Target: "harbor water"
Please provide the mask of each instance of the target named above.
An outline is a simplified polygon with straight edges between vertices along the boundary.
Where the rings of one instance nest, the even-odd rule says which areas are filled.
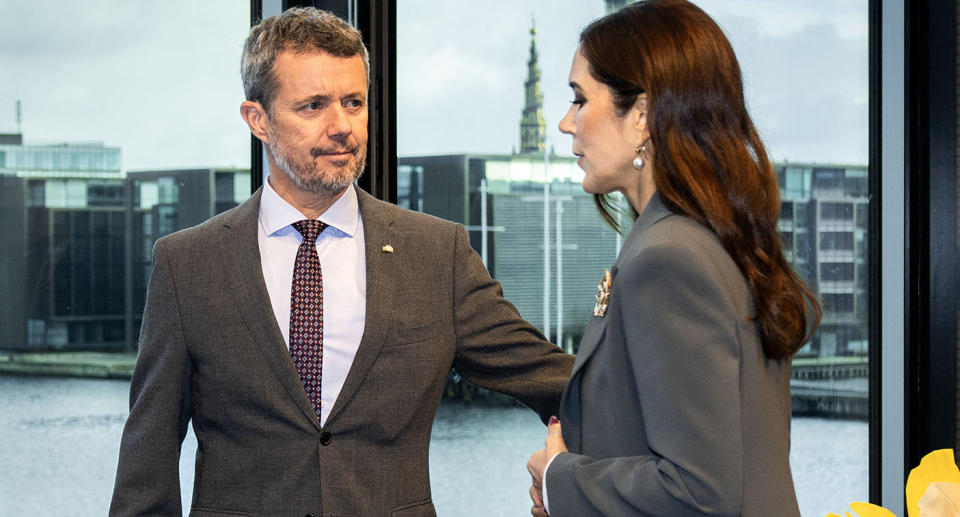
[[[129,385],[128,381],[0,376],[0,517],[29,516],[104,516],[109,506],[117,460],[119,442],[127,412]],[[525,408],[479,406],[445,402],[441,405],[434,425],[430,454],[432,489],[435,506],[439,516],[529,516],[528,477],[524,466],[529,455],[544,444],[545,429],[534,414]],[[842,513],[850,502],[867,500],[868,431],[866,422],[799,417],[793,421],[791,460],[802,516],[823,516],[830,512]],[[192,487],[195,440],[191,432],[185,442],[181,459],[181,481],[186,515]]]

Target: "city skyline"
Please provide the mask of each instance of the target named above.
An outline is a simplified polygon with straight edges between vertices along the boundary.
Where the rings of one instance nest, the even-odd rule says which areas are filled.
[[[123,148],[123,170],[211,166],[249,167],[249,132],[237,113],[243,97],[239,74],[239,54],[249,26],[249,9],[224,0],[201,6],[184,2],[179,6],[117,5],[103,1],[82,5],[55,2],[40,9],[17,2],[2,0],[0,6],[8,15],[0,22],[0,61],[12,80],[0,84],[0,132],[16,132],[15,101],[22,100],[25,143],[96,141]],[[481,6],[463,2],[429,3],[422,0],[398,1],[398,147],[401,155],[453,153],[505,153],[517,148],[531,16],[536,17],[548,142],[561,155],[569,154],[570,140],[555,129],[569,102],[567,74],[580,29],[603,12],[603,2],[573,2],[561,9],[554,3],[492,1]],[[698,1],[726,29],[741,60],[751,112],[775,160],[829,163],[867,163],[867,10],[865,1],[763,2],[756,0]]]

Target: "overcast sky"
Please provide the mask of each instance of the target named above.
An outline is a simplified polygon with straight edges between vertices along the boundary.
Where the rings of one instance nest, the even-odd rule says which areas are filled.
[[[239,55],[249,27],[249,5],[235,0],[141,2],[0,0],[0,132],[15,132],[15,101],[23,101],[23,130],[27,143],[97,141],[122,148],[124,169],[249,165],[248,132],[238,114],[243,95],[239,75]],[[555,130],[571,98],[566,79],[580,29],[603,12],[603,0],[431,0],[398,0],[398,144],[401,155],[471,152],[508,153],[518,145],[531,16],[535,16],[549,138],[559,154],[569,152],[571,139]],[[867,163],[867,0],[702,0],[699,4],[718,20],[732,41],[743,68],[751,113],[776,160]]]
[[[398,146],[401,154],[477,151],[501,153],[518,146],[531,14],[535,15],[548,137],[558,153],[570,152],[570,139],[555,128],[569,106],[568,72],[582,27],[603,13],[603,1],[575,0],[566,2],[505,0],[439,2],[424,0],[400,0],[398,73],[400,89]],[[726,31],[742,64],[751,113],[776,160],[866,163],[868,142],[867,2],[863,0],[705,0],[698,2]]]

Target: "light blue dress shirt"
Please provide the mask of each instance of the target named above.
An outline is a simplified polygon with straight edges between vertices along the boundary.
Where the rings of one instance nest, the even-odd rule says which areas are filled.
[[[328,225],[317,239],[317,249],[323,277],[323,362],[321,388],[321,407],[320,424],[324,424],[342,387],[355,356],[364,330],[366,301],[366,280],[364,234],[355,187],[351,185],[338,200],[317,218]],[[268,182],[264,183],[259,211],[258,242],[263,274],[273,311],[285,342],[289,348],[289,324],[293,271],[297,253],[303,237],[291,224],[307,218],[276,193]]]

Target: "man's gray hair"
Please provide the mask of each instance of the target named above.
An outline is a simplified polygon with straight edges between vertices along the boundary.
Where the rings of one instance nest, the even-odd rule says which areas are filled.
[[[265,19],[252,28],[244,46],[241,65],[241,72],[246,99],[260,103],[268,113],[279,86],[278,80],[272,70],[278,54],[286,49],[296,52],[323,52],[338,57],[362,56],[369,84],[369,55],[359,31],[343,20],[331,13],[311,7],[295,7],[287,10],[281,14]]]

